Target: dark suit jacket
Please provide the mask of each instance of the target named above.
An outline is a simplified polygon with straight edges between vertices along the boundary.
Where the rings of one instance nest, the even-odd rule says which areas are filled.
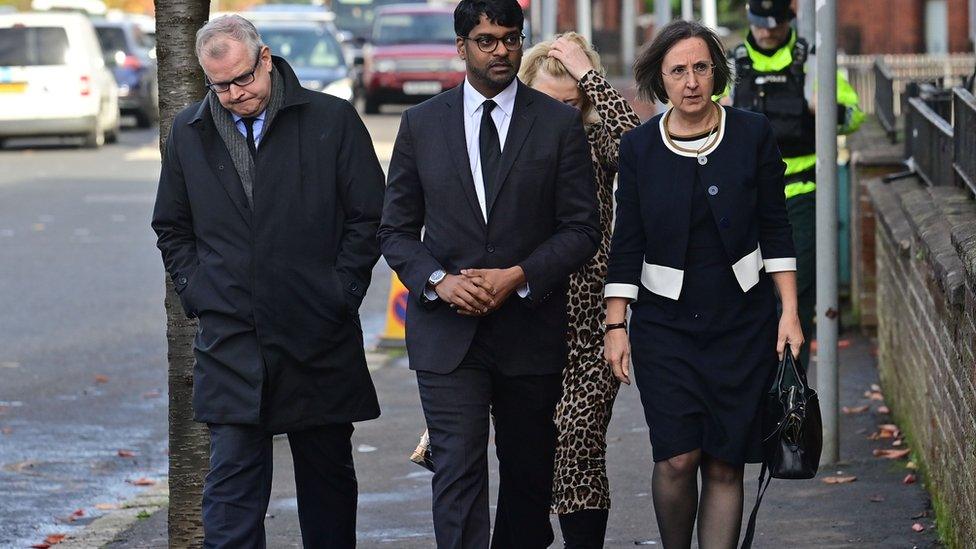
[[[662,137],[662,113],[622,137],[616,200],[617,208],[607,276],[608,295],[616,295],[636,298],[640,289],[677,300],[681,285],[689,236],[693,186],[696,175],[707,188],[709,207],[721,236],[729,266],[744,292],[759,282],[759,273],[763,268],[768,272],[795,270],[795,256],[791,228],[786,212],[784,189],[784,165],[769,122],[765,116],[725,106],[726,117],[722,142],[700,162],[693,158],[680,156],[668,149]]]
[[[275,57],[274,62],[285,82],[284,104],[262,137],[256,161],[252,212],[230,155],[215,126],[207,98],[176,115],[166,148],[152,223],[165,264],[188,315],[199,317],[199,331],[195,340],[194,411],[198,422],[264,424],[276,430],[369,419],[379,415],[375,392],[366,367],[358,311],[380,251],[375,236],[382,207],[383,175],[367,131],[354,109],[346,101],[303,89],[285,60]]]
[[[455,88],[404,112],[392,157],[379,236],[383,254],[410,292],[406,318],[406,340],[411,369],[441,373],[453,371],[467,352],[480,320],[457,314],[440,300],[425,304],[421,297],[429,276],[439,268],[456,275],[462,268],[505,268],[521,265],[532,294],[528,300],[513,294],[500,309],[490,314],[498,344],[494,347],[501,371],[512,375],[553,373],[562,370],[566,361],[566,294],[568,277],[595,253],[600,240],[598,211],[589,150],[579,112],[519,83],[513,113],[500,164],[498,192],[488,198],[488,223],[484,221],[476,195],[465,143],[462,86]]]

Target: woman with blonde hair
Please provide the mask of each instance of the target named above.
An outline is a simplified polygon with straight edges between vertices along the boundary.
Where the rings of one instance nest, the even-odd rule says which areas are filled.
[[[603,548],[610,503],[610,498],[605,459],[607,430],[619,384],[603,358],[604,310],[603,287],[606,274],[613,213],[613,186],[617,168],[620,137],[642,122],[627,102],[603,76],[599,56],[581,35],[571,32],[534,46],[524,54],[519,77],[525,84],[581,110],[589,143],[599,202],[602,238],[597,254],[578,272],[571,277],[568,304],[569,326],[569,358],[563,377],[563,394],[555,413],[558,436],[555,463],[552,510],[558,515],[566,549]]]

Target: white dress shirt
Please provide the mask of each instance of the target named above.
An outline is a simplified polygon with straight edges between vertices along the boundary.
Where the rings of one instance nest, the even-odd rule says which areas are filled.
[[[483,111],[483,104],[487,99],[470,84],[466,78],[463,84],[463,96],[464,126],[468,157],[481,212],[486,222],[488,217],[485,185],[481,169],[480,148],[480,129]],[[518,80],[514,79],[505,89],[492,98],[497,105],[490,114],[498,132],[500,149],[503,153],[514,109],[515,100],[518,87]],[[525,299],[530,293],[527,283],[517,288],[517,294]],[[440,298],[433,289],[429,287],[424,291],[426,299],[435,300]]]
[[[464,127],[469,161],[479,203],[483,216],[487,222],[487,208],[485,186],[481,168],[480,149],[480,131],[483,109],[483,103],[488,99],[483,96],[465,79],[463,90]],[[492,99],[498,106],[490,113],[498,133],[500,150],[504,151],[508,131],[513,112],[517,88],[517,80],[513,79],[512,83]]]

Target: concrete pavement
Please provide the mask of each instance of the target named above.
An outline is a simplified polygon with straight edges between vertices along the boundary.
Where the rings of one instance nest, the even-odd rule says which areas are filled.
[[[877,379],[871,342],[861,337],[850,337],[840,353],[842,383],[841,404],[849,407],[870,406],[867,411],[841,417],[843,463],[822,470],[817,480],[772,482],[760,514],[756,547],[938,547],[934,522],[920,473],[916,484],[904,484],[907,461],[873,457],[874,448],[890,448],[892,439],[868,440],[881,424],[890,423],[890,417],[877,411],[882,402],[864,396]],[[379,420],[358,425],[353,440],[360,483],[359,547],[433,548],[428,473],[407,459],[423,426],[414,376],[402,358],[373,373],[384,413]],[[614,502],[606,542],[606,547],[660,546],[650,495],[650,453],[648,435],[636,389],[624,387],[616,404],[609,434],[608,464]],[[286,439],[276,440],[274,489],[267,522],[269,547],[297,547],[301,545],[290,456]],[[120,535],[110,547],[165,547],[165,510]],[[746,509],[750,509],[755,492],[758,467],[747,468]],[[821,479],[828,476],[856,476],[856,481],[845,484],[827,484]],[[497,472],[492,463],[492,490],[496,489]],[[558,537],[554,547],[561,546],[556,521],[552,521]],[[921,533],[912,529],[916,523],[925,528]]]

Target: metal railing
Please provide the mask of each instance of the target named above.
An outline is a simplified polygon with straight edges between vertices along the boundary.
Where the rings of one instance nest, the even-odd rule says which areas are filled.
[[[889,70],[883,59],[879,57],[874,61],[874,111],[881,125],[892,142],[896,142],[897,130],[897,119],[895,113],[894,88],[894,82]]]
[[[962,88],[955,88],[953,95],[953,109],[954,127],[959,129],[954,136],[954,150],[952,166],[960,182],[976,195],[976,99],[969,91]]]
[[[953,141],[953,127],[920,97],[909,99],[908,113],[906,124],[906,132],[910,132],[906,139],[910,144],[910,156],[907,162],[912,170],[930,186],[943,185],[952,185],[955,180],[955,171],[953,165],[954,148]]]
[[[868,114],[875,114],[876,80],[874,66],[876,59],[881,59],[887,68],[892,79],[893,103],[896,117],[901,116],[903,104],[901,95],[907,83],[911,81],[933,81],[941,79],[947,87],[961,85],[964,77],[973,74],[976,58],[973,54],[932,55],[928,54],[893,54],[889,55],[838,55],[838,68],[845,74],[859,96],[861,109]]]

